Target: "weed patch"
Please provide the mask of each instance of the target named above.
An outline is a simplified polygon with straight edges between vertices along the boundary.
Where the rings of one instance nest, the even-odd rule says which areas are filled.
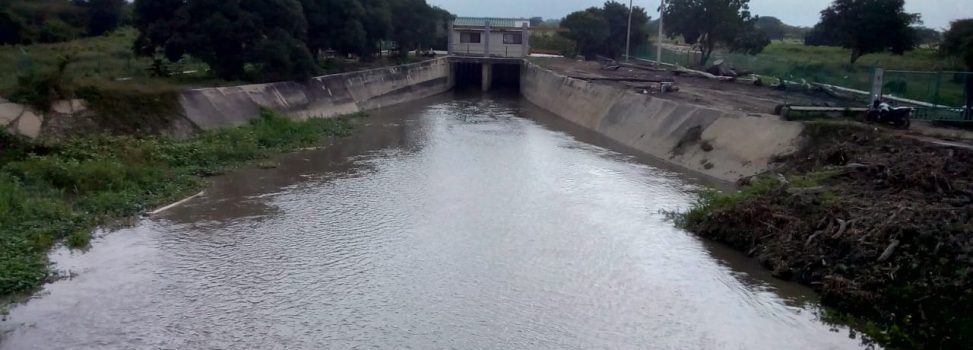
[[[45,255],[56,241],[63,239],[70,248],[83,248],[89,246],[91,229],[118,219],[136,215],[158,205],[175,200],[195,191],[204,183],[203,177],[221,173],[237,165],[285,151],[318,143],[325,137],[348,135],[352,125],[349,117],[326,119],[316,118],[298,122],[264,109],[259,117],[243,127],[209,131],[181,140],[157,136],[126,136],[98,135],[75,138],[42,147],[29,144],[18,138],[0,133],[0,218],[0,295],[28,292],[42,283],[49,274]]]

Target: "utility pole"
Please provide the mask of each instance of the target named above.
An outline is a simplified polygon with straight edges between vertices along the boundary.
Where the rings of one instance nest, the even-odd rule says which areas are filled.
[[[633,9],[632,4],[632,0],[630,0],[629,9],[628,23],[627,28],[627,32],[625,50],[625,61],[628,62],[630,54],[630,43],[631,31],[632,17]]]
[[[659,14],[659,32],[657,40],[657,61],[656,59],[657,64],[661,65],[662,61],[662,51],[663,29],[663,12],[665,8],[665,0],[660,0],[660,6],[658,10]]]

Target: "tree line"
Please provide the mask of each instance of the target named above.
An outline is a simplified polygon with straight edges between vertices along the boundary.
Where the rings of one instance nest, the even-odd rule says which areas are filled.
[[[113,30],[121,25],[127,25],[131,19],[131,5],[124,0],[0,0],[0,44],[24,44],[61,42],[89,36],[98,36]]]
[[[173,63],[188,55],[206,62],[218,77],[229,80],[244,79],[251,70],[266,80],[305,79],[318,72],[318,64],[324,52],[332,50],[339,55],[355,55],[367,61],[380,52],[381,42],[395,42],[399,56],[418,48],[445,47],[447,24],[454,17],[443,9],[429,5],[423,0],[244,0],[236,1],[214,0],[134,0],[134,24],[140,33],[134,45],[135,53],[145,56],[164,57]]]
[[[819,23],[812,28],[789,26],[774,17],[763,17],[751,14],[748,0],[669,0],[662,9],[665,19],[665,35],[670,38],[679,37],[685,42],[698,48],[701,52],[699,65],[706,65],[716,48],[754,55],[759,54],[771,41],[788,38],[803,39],[806,45],[819,45],[836,46],[850,49],[849,63],[854,64],[862,55],[886,51],[901,55],[922,45],[938,45],[943,55],[956,56],[966,59],[973,56],[973,37],[968,34],[971,20],[955,21],[945,33],[921,26],[921,15],[904,11],[904,0],[835,0],[821,12]],[[610,0],[602,7],[573,12],[560,21],[559,26],[565,30],[558,35],[576,42],[574,53],[586,56],[601,55],[616,58],[623,54],[627,24],[628,7],[623,4]],[[631,46],[637,47],[647,42],[648,34],[657,30],[658,21],[651,21],[644,9],[635,6],[633,14]],[[539,43],[551,43],[551,49],[564,49],[564,45],[553,39],[548,39]],[[535,22],[542,23],[541,18],[535,18]]]

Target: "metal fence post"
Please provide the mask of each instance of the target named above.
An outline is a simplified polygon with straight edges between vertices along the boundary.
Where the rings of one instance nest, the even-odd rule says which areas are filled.
[[[872,83],[870,93],[870,104],[882,97],[882,91],[884,83],[884,69],[875,67],[873,70],[872,77]]]

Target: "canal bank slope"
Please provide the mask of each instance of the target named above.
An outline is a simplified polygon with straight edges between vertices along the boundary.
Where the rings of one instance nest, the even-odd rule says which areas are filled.
[[[223,127],[242,125],[260,113],[260,108],[268,108],[298,119],[313,117],[331,117],[365,111],[432,96],[450,90],[453,84],[448,58],[439,58],[417,63],[317,77],[305,83],[290,82],[196,89],[184,91],[179,100],[186,117],[195,125],[204,130]]]
[[[306,82],[283,82],[182,90],[141,92],[131,91],[92,94],[101,99],[93,102],[80,99],[54,102],[47,112],[41,112],[31,107],[0,99],[0,129],[33,140],[55,140],[69,136],[80,136],[107,132],[123,134],[135,133],[187,137],[197,131],[243,125],[260,114],[261,108],[268,108],[296,120],[318,117],[327,118],[380,108],[437,94],[450,90],[453,84],[448,58],[438,58],[417,63],[316,77]]]
[[[774,159],[798,151],[804,124],[784,121],[770,115],[719,110],[661,98],[606,84],[574,79],[528,62],[521,75],[521,92],[527,100],[574,123],[595,131],[617,142],[687,169],[731,182],[768,171]]]

